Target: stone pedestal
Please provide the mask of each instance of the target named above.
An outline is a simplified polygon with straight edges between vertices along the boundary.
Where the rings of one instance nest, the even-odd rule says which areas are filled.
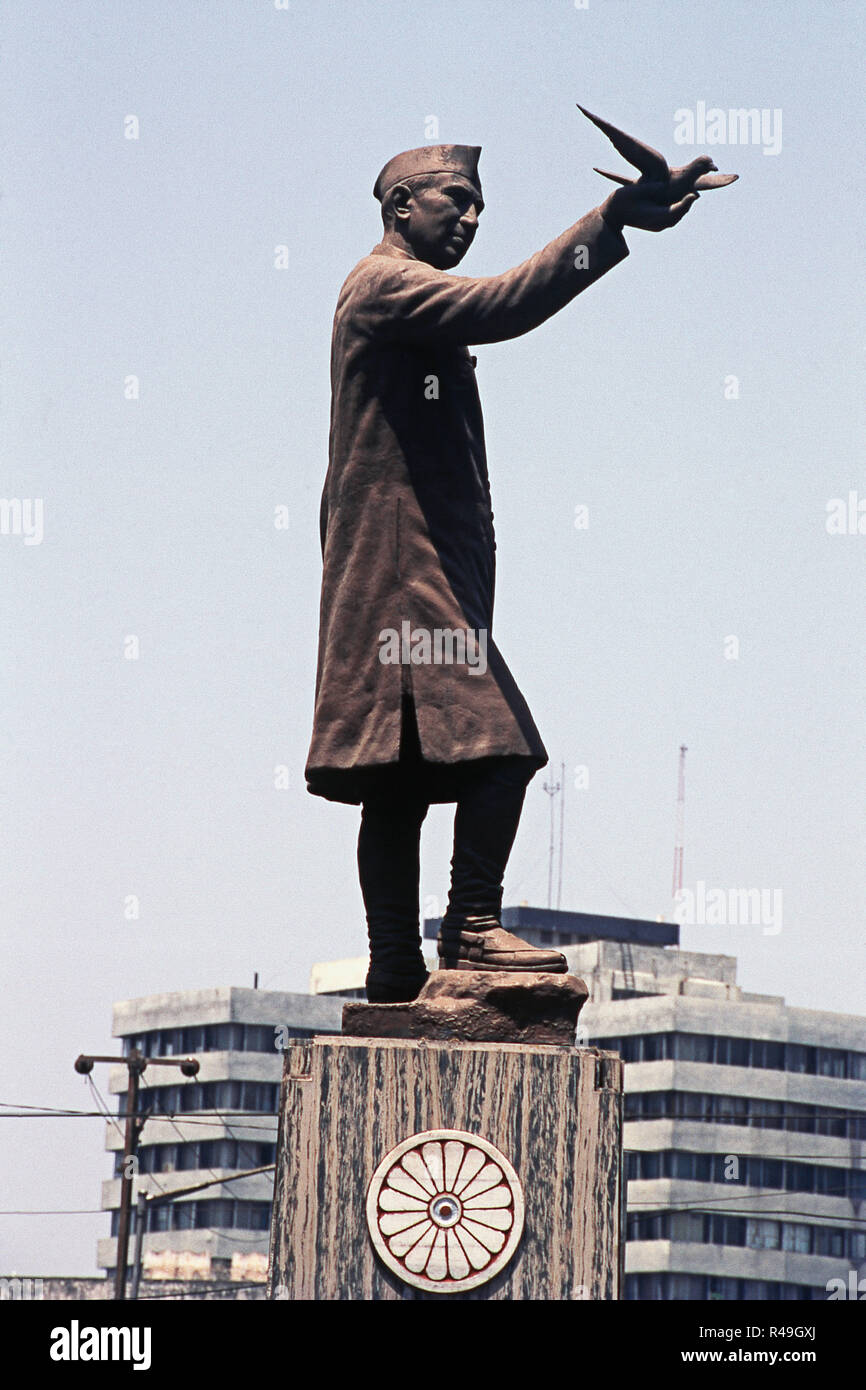
[[[270,1296],[291,1300],[470,1299],[527,1300],[616,1299],[619,1295],[622,1063],[616,1054],[564,1045],[432,1041],[400,1038],[323,1037],[293,1043],[286,1056],[282,1088],[271,1244]]]
[[[397,1004],[346,1003],[342,1013],[342,1034],[358,1037],[392,1037],[469,1042],[550,1043],[574,1045],[578,1016],[589,994],[584,981],[570,974],[523,972],[446,971],[441,969],[432,973],[415,1001]]]

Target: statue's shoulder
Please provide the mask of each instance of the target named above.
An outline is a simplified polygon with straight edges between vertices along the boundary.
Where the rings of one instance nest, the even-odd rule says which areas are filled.
[[[386,243],[381,243],[359,261],[352,269],[343,284],[338,299],[335,318],[338,323],[360,317],[365,323],[371,311],[375,319],[377,310],[387,313],[386,307],[409,281],[414,282],[417,277],[429,278],[440,274],[430,266],[391,247]]]
[[[367,286],[374,287],[387,282],[399,281],[407,277],[438,277],[442,272],[406,253],[386,243],[380,243],[356,264],[345,281],[345,285],[354,287]]]
[[[344,281],[343,290],[349,289],[360,289],[366,286],[374,285],[382,279],[383,274],[387,274],[390,259],[377,254],[375,250],[366,255],[356,263]]]

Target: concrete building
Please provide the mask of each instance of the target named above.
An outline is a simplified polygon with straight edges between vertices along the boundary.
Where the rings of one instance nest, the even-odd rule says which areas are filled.
[[[606,940],[565,949],[570,968],[590,985],[590,1000],[580,1018],[587,1042],[620,1052],[625,1062],[624,1139],[629,1168],[626,1297],[637,1299],[827,1299],[839,1280],[849,1289],[851,1272],[866,1274],[866,1018],[785,1006],[781,997],[752,994],[737,985],[735,958]]]
[[[262,1281],[266,1272],[273,1173],[232,1179],[232,1174],[274,1162],[282,1052],[289,1038],[340,1032],[342,1003],[332,999],[240,988],[221,988],[157,995],[119,1003],[114,1007],[113,1034],[121,1039],[124,1056],[133,1048],[154,1056],[195,1056],[201,1063],[197,1078],[183,1078],[177,1067],[148,1066],[142,1079],[140,1103],[149,1116],[142,1130],[138,1156],[138,1183],[151,1192],[168,1192],[219,1179],[211,1188],[154,1206],[149,1210],[143,1257],[144,1278],[180,1281],[198,1280],[253,1284]],[[114,1176],[103,1185],[102,1206],[112,1212],[111,1235],[98,1242],[98,1266],[112,1272],[116,1262],[116,1233],[121,1184],[127,1071],[119,1066],[111,1069],[110,1090],[119,1097],[118,1121],[107,1126],[107,1148],[114,1156]]]

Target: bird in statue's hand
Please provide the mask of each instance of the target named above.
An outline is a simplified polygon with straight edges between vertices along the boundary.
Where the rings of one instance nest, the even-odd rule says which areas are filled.
[[[685,166],[671,169],[663,155],[651,147],[621,131],[578,104],[578,109],[602,131],[625,159],[641,172],[637,180],[596,168],[596,172],[622,186],[602,205],[602,213],[609,222],[620,228],[625,225],[655,232],[675,225],[698,199],[700,192],[729,185],[738,179],[737,174],[720,174],[710,155],[700,155]]]

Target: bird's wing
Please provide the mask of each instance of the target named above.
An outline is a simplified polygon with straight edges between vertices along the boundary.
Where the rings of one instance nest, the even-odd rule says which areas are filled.
[[[578,109],[606,135],[620,154],[646,177],[659,180],[667,180],[669,173],[669,168],[666,160],[659,152],[621,131],[604,120],[585,109],[578,103]]]
[[[694,189],[700,191],[726,186],[738,180],[739,175],[735,174],[729,174],[711,173],[700,176],[693,185]]]
[[[625,186],[629,186],[633,184],[635,180],[604,170],[594,166],[594,171],[606,178],[619,184]]]

